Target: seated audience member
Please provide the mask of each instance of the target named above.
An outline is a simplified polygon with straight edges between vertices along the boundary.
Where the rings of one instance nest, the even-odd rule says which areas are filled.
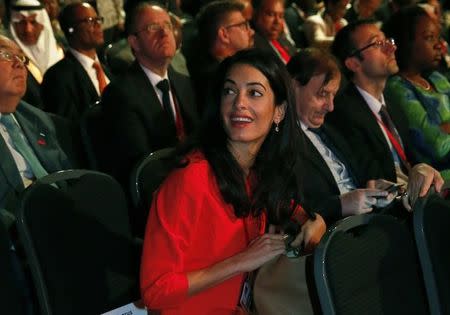
[[[210,89],[220,63],[223,59],[234,54],[240,50],[249,48],[253,46],[253,38],[254,32],[250,26],[249,21],[245,19],[242,13],[244,7],[242,3],[231,0],[218,0],[210,3],[201,8],[197,16],[197,21],[199,32],[200,51],[197,55],[196,59],[191,65],[191,74],[200,104],[202,111],[205,107],[206,94],[209,93]]]
[[[421,163],[410,169],[414,164],[410,157],[411,147],[403,116],[396,105],[383,95],[386,82],[389,76],[397,72],[398,68],[394,54],[396,47],[392,39],[387,39],[373,21],[359,21],[346,27],[337,34],[332,50],[341,62],[350,82],[335,98],[335,110],[327,116],[327,122],[332,125],[344,135],[353,149],[352,153],[358,161],[370,160],[366,168],[367,178],[382,178],[393,182],[406,183],[411,179],[414,169],[428,169],[433,173],[439,173],[429,166]],[[413,202],[416,196],[410,196]]]
[[[65,57],[46,72],[42,85],[42,97],[47,111],[56,113],[73,121],[78,121],[85,110],[99,100],[102,92],[109,82],[110,74],[100,62],[97,56],[96,49],[102,46],[104,41],[101,26],[102,20],[91,5],[87,3],[73,3],[65,7],[60,15],[60,23],[69,43],[69,48]]]
[[[255,47],[266,51],[281,59],[285,63],[287,63],[292,55],[296,53],[297,49],[286,37],[284,31],[285,23],[284,16],[285,4],[284,0],[253,0],[254,12],[253,23],[255,27],[254,44]]]
[[[42,109],[44,106],[41,98],[40,87],[40,83],[42,82],[43,74],[48,68],[63,57],[63,51],[58,47],[52,31],[48,15],[42,5],[36,0],[21,0],[13,3],[10,9],[10,19],[8,19],[10,36],[15,41],[30,60],[27,66],[28,73],[27,78],[27,91],[22,99],[32,105]]]
[[[330,224],[346,216],[370,212],[374,207],[383,208],[392,202],[394,195],[384,191],[390,182],[383,180],[373,180],[367,172],[371,159],[357,159],[354,153],[359,148],[364,149],[364,145],[357,146],[351,146],[338,130],[328,123],[326,117],[334,108],[333,99],[339,87],[341,75],[337,64],[333,57],[326,52],[313,48],[309,48],[294,56],[287,65],[289,73],[293,77],[297,103],[297,110],[301,132],[298,137],[303,144],[303,150],[300,155],[300,166],[296,171],[303,188],[305,206],[314,209],[323,216],[326,222]],[[427,191],[430,183],[422,184],[423,178],[432,179],[439,190],[442,183],[442,179],[437,171],[428,166],[422,165],[413,169],[414,178],[419,177],[408,188],[414,200],[418,197],[417,185],[422,185]]]
[[[412,150],[416,160],[428,163],[441,170],[450,169],[450,83],[447,78],[436,70],[442,58],[442,49],[440,35],[440,26],[423,8],[417,6],[399,10],[385,25],[385,30],[387,34],[395,39],[397,45],[396,56],[399,68],[399,73],[388,80],[386,93],[399,108],[406,119],[406,126],[412,142]],[[444,177],[450,180],[450,171],[446,171]]]
[[[173,28],[169,15],[165,9],[153,3],[141,2],[127,15],[126,24],[129,45],[134,52],[136,60],[124,74],[116,77],[106,89],[102,97],[102,104],[105,114],[105,120],[111,129],[109,135],[109,144],[111,150],[108,161],[111,173],[128,187],[128,178],[132,169],[137,162],[153,151],[178,144],[193,130],[197,119],[197,109],[189,78],[174,71],[169,66],[176,50]]]
[[[116,41],[121,38],[124,30],[124,22],[125,18],[124,5],[124,0],[97,0],[90,3],[96,3],[95,8],[99,15],[104,18],[104,22],[102,26],[105,35],[105,45],[112,43]]]
[[[308,17],[305,22],[303,27],[307,41],[310,46],[326,49],[328,49],[332,43],[337,32],[343,27],[347,25],[347,21],[343,18],[347,9],[348,0],[324,0],[325,8],[323,10],[314,15]]]
[[[41,177],[53,172],[69,168],[69,161],[57,142],[55,132],[55,128],[51,120],[45,113],[21,100],[26,90],[26,80],[27,72],[26,68],[27,58],[16,44],[6,37],[0,36],[0,157],[0,208],[6,207],[8,199],[32,183],[35,178]]]
[[[269,223],[281,227],[293,221],[302,226],[302,232],[296,236],[293,246],[299,246],[302,242],[309,251],[318,243],[326,228],[319,214],[315,220],[298,203],[298,189],[293,170],[297,153],[295,141],[291,141],[297,131],[293,99],[289,78],[282,64],[270,55],[257,50],[243,50],[223,61],[218,72],[218,82],[210,101],[218,105],[208,107],[199,137],[194,145],[185,148],[185,166],[174,170],[162,185],[156,195],[150,213],[144,243],[141,270],[141,289],[143,300],[146,306],[163,314],[237,314],[247,274],[276,257],[285,253],[286,249],[282,234],[275,233],[275,228],[269,228]]]
[[[53,31],[56,40],[59,45],[65,48],[67,47],[67,41],[64,34],[62,29],[58,20],[58,17],[60,13],[60,8],[58,0],[42,0],[43,4],[48,14]]]

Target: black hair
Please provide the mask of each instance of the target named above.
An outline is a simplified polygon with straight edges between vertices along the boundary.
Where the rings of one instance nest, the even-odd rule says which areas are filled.
[[[245,6],[240,2],[232,0],[218,0],[209,3],[202,7],[199,12],[196,18],[199,34],[199,39],[203,46],[204,47],[209,50],[214,42],[216,38],[218,29],[224,21],[224,20],[230,13],[235,12],[242,12]]]
[[[358,28],[364,25],[372,25],[376,23],[376,21],[372,19],[363,19],[354,22],[347,25],[343,28],[337,33],[333,42],[331,46],[331,51],[333,55],[337,58],[340,63],[342,72],[348,77],[350,77],[353,75],[352,71],[348,69],[345,65],[345,60],[351,56],[358,48],[356,43],[354,42],[353,35]],[[362,57],[359,53],[354,56],[362,60]]]
[[[389,20],[384,23],[383,28],[384,33],[389,37],[392,37],[395,41],[397,48],[395,52],[396,59],[400,70],[404,69],[407,65],[413,52],[413,45],[415,40],[417,24],[422,17],[429,17],[428,13],[420,6],[415,5],[403,8],[398,11],[389,18]]]
[[[217,79],[202,120],[200,129],[193,141],[185,147],[185,153],[194,147],[199,148],[205,155],[215,174],[221,194],[225,201],[233,206],[237,217],[244,217],[250,215],[258,216],[262,211],[267,210],[269,222],[276,224],[286,223],[291,215],[293,206],[299,203],[300,199],[298,185],[295,179],[293,170],[297,155],[297,143],[295,139],[299,132],[296,122],[295,101],[290,77],[281,61],[269,54],[256,49],[241,50],[222,62],[217,73]],[[250,65],[262,73],[267,79],[274,94],[275,106],[286,106],[285,116],[279,125],[279,133],[271,128],[258,153],[251,171],[255,176],[256,182],[251,193],[252,199],[247,195],[245,182],[242,169],[228,148],[228,138],[223,125],[220,108],[223,87],[228,73],[235,65]]]
[[[252,5],[254,9],[255,12],[261,11],[260,10],[267,0],[252,0]],[[282,2],[285,6],[285,0],[276,0],[280,2]]]

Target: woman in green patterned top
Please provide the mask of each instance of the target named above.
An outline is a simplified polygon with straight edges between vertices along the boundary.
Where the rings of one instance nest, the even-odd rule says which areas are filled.
[[[399,10],[385,25],[385,30],[386,35],[395,39],[397,45],[396,56],[400,72],[388,80],[385,94],[393,105],[399,106],[405,114],[409,128],[411,140],[414,146],[414,162],[426,162],[441,170],[450,168],[450,82],[441,74],[435,70],[442,58],[442,48],[439,25],[433,17],[429,15],[423,8],[417,6]],[[450,179],[450,171],[446,170],[444,177]]]

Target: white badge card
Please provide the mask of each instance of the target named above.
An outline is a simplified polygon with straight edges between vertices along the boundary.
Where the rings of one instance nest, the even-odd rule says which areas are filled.
[[[142,303],[141,301],[136,301],[120,307],[105,313],[101,314],[102,315],[147,315],[148,311]]]

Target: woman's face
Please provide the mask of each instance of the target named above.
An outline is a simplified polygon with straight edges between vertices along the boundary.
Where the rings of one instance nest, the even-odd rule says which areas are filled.
[[[266,77],[258,70],[252,66],[245,64],[235,64],[229,71],[225,78],[225,82],[221,94],[221,115],[225,131],[228,137],[230,145],[249,145],[256,149],[260,147],[270,130],[274,122],[278,123],[283,119],[284,115],[285,106],[276,106],[274,93]]]
[[[416,26],[415,37],[411,57],[411,63],[414,64],[419,71],[431,70],[436,68],[439,64],[442,58],[442,54],[440,38],[440,29],[437,23],[427,16],[424,16],[419,19]]]

